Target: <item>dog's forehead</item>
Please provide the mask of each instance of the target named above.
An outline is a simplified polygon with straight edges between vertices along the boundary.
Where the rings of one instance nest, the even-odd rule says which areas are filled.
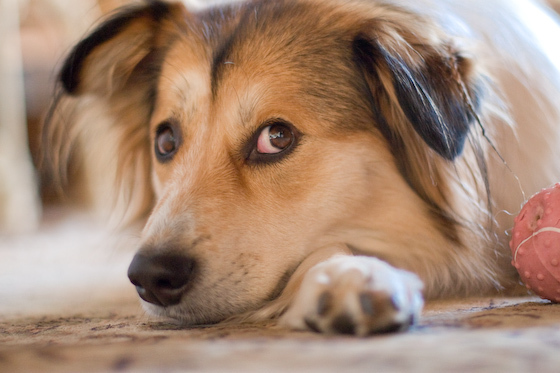
[[[317,112],[308,114],[317,117],[324,116],[326,120],[333,120],[333,116],[343,112],[341,106],[348,106],[348,101],[354,100],[352,86],[356,85],[357,72],[352,57],[353,23],[352,16],[339,9],[326,7],[318,12],[315,3],[308,1],[256,1],[208,11],[197,14],[197,23],[189,25],[189,29],[174,46],[164,64],[164,74],[182,75],[163,81],[170,81],[200,98],[203,96],[208,103],[223,100],[234,100],[244,106],[242,116],[250,116],[249,111],[260,103],[270,101],[283,102],[286,106],[304,96],[310,110],[317,108]],[[332,108],[330,112],[325,112],[325,107]]]
[[[242,64],[250,71],[257,69],[265,69],[269,72],[279,68],[284,71],[288,69],[310,73],[316,72],[318,76],[333,63],[335,58],[339,59],[350,46],[351,35],[346,29],[348,25],[343,18],[343,12],[327,8],[319,10],[307,1],[260,1],[250,2],[236,9],[234,17],[227,18],[228,22],[226,26],[221,25],[223,18],[211,17],[204,22],[221,24],[213,29],[223,31],[214,36],[220,41],[214,44],[211,63],[213,84],[217,85],[233,64]]]

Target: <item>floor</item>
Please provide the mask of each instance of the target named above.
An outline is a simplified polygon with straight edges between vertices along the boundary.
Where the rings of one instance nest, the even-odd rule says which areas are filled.
[[[137,240],[134,231],[117,234],[107,232],[89,218],[78,213],[59,210],[48,210],[41,229],[33,236],[0,237],[0,372],[105,372],[109,371],[154,372],[202,371],[209,372],[274,372],[281,371],[330,372],[439,372],[559,372],[560,361],[560,306],[534,297],[517,298],[472,299],[428,304],[419,325],[408,333],[362,338],[328,336],[283,330],[272,324],[236,326],[220,325],[184,330],[170,321],[150,318],[143,313],[132,286],[128,284],[125,274]]]

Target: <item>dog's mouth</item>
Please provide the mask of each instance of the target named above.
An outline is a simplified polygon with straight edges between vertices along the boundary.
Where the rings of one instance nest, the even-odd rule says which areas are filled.
[[[128,269],[128,276],[143,302],[144,309],[150,314],[160,317],[170,318],[186,326],[214,324],[238,315],[244,315],[261,308],[281,295],[300,263],[292,266],[280,274],[276,279],[268,283],[262,278],[257,279],[256,274],[248,269],[248,265],[243,265],[241,272],[230,268],[225,270],[209,269],[200,258],[196,259],[177,254],[156,255],[139,252],[134,257]],[[274,279],[275,276],[268,277]]]

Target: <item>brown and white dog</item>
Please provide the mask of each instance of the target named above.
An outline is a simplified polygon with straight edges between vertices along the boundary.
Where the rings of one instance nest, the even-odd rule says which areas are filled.
[[[149,212],[140,247],[127,273],[150,313],[175,318],[189,325],[234,320],[260,320],[279,317],[281,323],[294,328],[363,335],[407,328],[420,315],[425,299],[483,294],[513,287],[517,281],[510,263],[507,232],[525,197],[560,179],[560,54],[557,46],[560,30],[551,12],[531,1],[392,0],[251,0],[200,8],[183,4],[153,1],[120,11],[80,42],[70,54],[60,75],[63,91],[56,101],[45,131],[50,163],[63,175],[71,162],[78,163],[94,204],[106,202],[135,218]]]

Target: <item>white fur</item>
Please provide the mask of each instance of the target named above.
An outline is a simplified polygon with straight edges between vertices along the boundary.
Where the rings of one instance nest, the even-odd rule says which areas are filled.
[[[341,316],[349,317],[356,328],[354,334],[362,336],[379,331],[391,325],[408,326],[414,319],[418,319],[423,308],[422,283],[419,278],[410,272],[399,270],[376,258],[340,255],[331,258],[314,266],[305,276],[302,284],[289,309],[282,317],[280,322],[288,327],[306,330],[310,321],[319,329],[326,332],[339,332],[332,329],[333,320]],[[318,308],[320,303],[319,299],[323,294],[328,294],[331,309],[326,310],[323,315]],[[364,295],[367,301],[371,301],[372,308],[365,311],[360,299]]]

